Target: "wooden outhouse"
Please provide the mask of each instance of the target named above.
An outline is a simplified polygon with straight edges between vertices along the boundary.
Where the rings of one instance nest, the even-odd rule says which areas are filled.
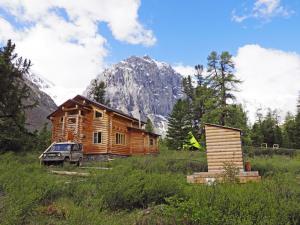
[[[207,161],[208,167],[208,171],[215,172],[219,172],[223,171],[224,163],[229,162],[242,171],[243,169],[243,162],[241,136],[241,130],[236,128],[221,126],[213,124],[206,124],[205,127],[206,141]]]
[[[84,154],[105,154],[128,155],[143,154],[158,153],[158,141],[159,135],[145,130],[143,128],[146,123],[124,113],[99,103],[78,94],[75,98],[68,100],[58,107],[57,110],[52,113],[48,116],[52,123],[52,142],[71,141],[75,141],[83,144]]]
[[[226,166],[230,165],[231,167],[236,169],[237,171],[236,176],[242,184],[249,181],[259,181],[261,178],[258,173],[258,171],[244,171],[243,155],[242,150],[241,133],[242,131],[240,129],[212,124],[207,123],[205,126],[206,148],[208,171],[204,172],[195,173],[186,177],[189,183],[199,183],[208,184],[215,181],[222,181],[226,173]]]

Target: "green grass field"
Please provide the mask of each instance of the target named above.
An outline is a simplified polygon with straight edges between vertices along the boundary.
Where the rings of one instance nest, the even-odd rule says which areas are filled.
[[[261,183],[235,184],[218,184],[213,186],[193,185],[186,183],[186,175],[196,171],[207,171],[205,154],[198,152],[185,152],[169,151],[163,148],[158,156],[149,156],[133,157],[106,162],[89,162],[84,166],[97,167],[109,167],[109,170],[89,169],[82,169],[71,166],[63,167],[41,167],[37,159],[38,154],[21,154],[7,153],[0,155],[0,224],[100,224],[221,224],[300,224],[300,155],[286,156],[273,155],[248,158],[251,162],[253,170],[259,170],[263,178]],[[50,170],[64,170],[86,172],[90,173],[89,177],[66,176],[50,174]]]

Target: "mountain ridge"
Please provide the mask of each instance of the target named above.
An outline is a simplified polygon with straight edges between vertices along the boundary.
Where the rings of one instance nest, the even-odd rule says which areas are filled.
[[[36,103],[38,104],[33,108],[25,110],[26,120],[26,126],[30,131],[39,130],[47,123],[50,128],[50,122],[46,118],[52,111],[56,110],[57,106],[53,99],[45,90],[49,89],[54,85],[42,78],[37,75],[33,74],[29,74],[25,77],[24,82],[29,88],[30,97],[26,101],[31,104]]]
[[[156,128],[156,132],[164,136],[167,129],[167,118],[177,100],[182,97],[182,75],[175,71],[170,64],[163,62],[157,61],[146,55],[142,57],[132,56],[115,64],[101,72],[95,79],[99,81],[103,81],[107,84],[106,91],[106,98],[110,101],[111,107],[115,108],[137,118],[141,117],[144,121],[148,116],[152,121]],[[91,83],[84,92],[84,95],[87,96],[91,88]]]

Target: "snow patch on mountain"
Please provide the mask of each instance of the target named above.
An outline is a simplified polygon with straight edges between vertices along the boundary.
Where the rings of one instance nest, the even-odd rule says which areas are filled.
[[[133,56],[125,60],[123,60],[100,73],[96,79],[100,81],[104,81],[107,85],[106,92],[106,96],[110,101],[111,107],[115,108],[131,115],[137,118],[141,117],[144,121],[148,117],[151,119],[158,134],[165,135],[167,130],[167,118],[177,100],[182,97],[182,75],[178,74],[168,63],[156,61],[148,56],[139,57]],[[88,95],[91,85],[89,85],[83,94]]]

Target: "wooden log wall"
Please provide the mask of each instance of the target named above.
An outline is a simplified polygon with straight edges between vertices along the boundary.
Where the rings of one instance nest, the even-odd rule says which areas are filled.
[[[149,135],[148,136],[149,143],[148,146],[148,152],[151,153],[157,153],[158,151],[158,143],[159,145],[158,141],[158,137],[157,136]],[[150,139],[153,139],[153,145],[150,145]]]
[[[92,108],[94,109],[84,115],[82,123],[83,123],[83,135],[82,142],[84,149],[84,153],[87,154],[92,154],[107,153],[108,149],[109,124],[109,117],[108,113],[104,110],[97,109],[97,111],[101,112],[103,117],[99,118],[95,118],[94,113],[96,108]],[[102,138],[101,136],[102,142],[100,143],[94,143],[94,132],[101,132],[102,134]]]
[[[243,171],[243,159],[242,155],[241,142],[240,131],[228,128],[224,128],[210,125],[205,125],[206,143],[207,152],[208,170],[209,172],[213,171],[218,172],[224,171],[224,163],[231,163],[240,170]]]
[[[62,118],[64,117],[64,112],[60,113],[55,117],[51,118],[52,124],[52,142],[57,142],[66,140],[65,139],[64,133],[64,129],[65,123],[64,125],[65,119],[62,124],[61,119]]]
[[[145,134],[139,131],[136,131],[132,130],[131,132],[130,130],[131,142],[131,153],[135,155],[138,154],[144,154],[146,153],[145,144]]]
[[[131,125],[131,121],[127,119],[120,117],[116,115],[113,115],[112,118],[112,130],[110,138],[111,146],[112,146],[110,152],[110,153],[115,154],[126,155],[130,155],[130,146],[131,138],[127,127],[130,127]],[[116,134],[119,133],[125,135],[125,143],[123,144],[117,144],[116,141]]]
[[[63,107],[57,111],[54,117],[51,117],[52,125],[52,141],[58,142],[67,141],[75,141],[83,144],[84,152],[86,154],[103,154],[107,153],[125,155],[140,154],[153,153],[158,152],[158,140],[157,136],[148,134],[148,133],[138,130],[131,130],[127,128],[139,128],[139,123],[130,119],[124,117],[113,112],[108,112],[104,109],[100,109],[99,107],[91,106],[91,108],[84,106],[72,105],[68,105],[68,107]],[[125,143],[116,144],[116,134],[119,133],[125,135]],[[94,132],[101,132],[102,136],[102,143],[94,143]],[[102,117],[98,118],[95,118],[95,111],[102,112]],[[153,139],[153,145],[150,145],[150,138]],[[63,121],[60,120],[64,117]]]

